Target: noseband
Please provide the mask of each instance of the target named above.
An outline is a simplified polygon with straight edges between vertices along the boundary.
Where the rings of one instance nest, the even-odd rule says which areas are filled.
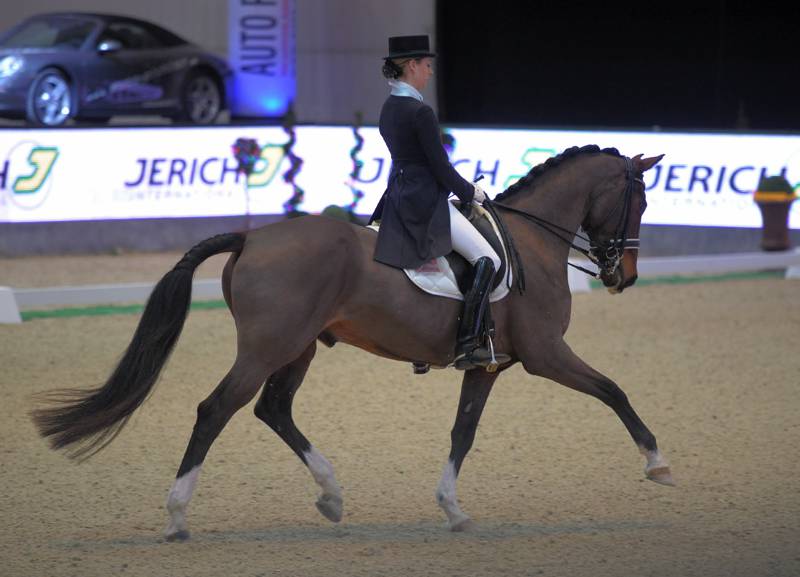
[[[640,183],[644,189],[644,181],[636,176],[632,160],[628,157],[623,157],[625,162],[625,188],[619,202],[601,222],[605,223],[622,205],[622,210],[614,236],[611,240],[604,242],[596,242],[591,239],[592,233],[587,224],[582,224],[588,238],[527,212],[496,202],[486,199],[484,205],[493,215],[498,223],[502,222],[497,216],[495,209],[499,208],[522,216],[546,230],[594,263],[600,270],[595,272],[570,262],[569,265],[597,279],[602,276],[614,274],[618,268],[625,250],[639,250],[639,238],[627,238],[627,231],[630,219],[630,203],[633,193],[634,183]],[[508,245],[512,247],[513,258],[512,267],[517,271],[516,275],[520,292],[524,291],[524,276],[513,243],[503,225],[501,231]],[[572,236],[579,238],[589,244],[589,249],[577,245],[572,242]],[[571,236],[566,238],[563,233]]]

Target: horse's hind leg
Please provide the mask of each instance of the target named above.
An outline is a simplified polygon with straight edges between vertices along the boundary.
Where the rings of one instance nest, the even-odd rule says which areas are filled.
[[[308,467],[314,479],[323,490],[316,503],[317,508],[325,517],[334,522],[339,522],[342,517],[342,501],[341,490],[335,478],[332,466],[328,460],[312,446],[302,433],[297,428],[292,417],[292,404],[295,393],[300,386],[317,349],[314,341],[299,358],[279,370],[269,378],[255,407],[255,415],[277,433]]]
[[[658,449],[655,437],[645,425],[636,413],[629,402],[627,396],[618,385],[582,361],[566,344],[562,343],[552,355],[547,355],[547,366],[543,370],[537,362],[535,368],[523,363],[529,372],[543,376],[578,391],[591,395],[606,404],[618,415],[641,452],[647,460],[644,473],[648,479],[664,485],[674,485],[669,465]]]
[[[456,495],[456,480],[465,457],[472,445],[479,420],[498,373],[489,373],[479,369],[467,371],[464,375],[456,420],[451,433],[451,451],[436,491],[437,502],[447,516],[451,531],[464,531],[471,525],[470,519],[459,507]]]
[[[250,401],[263,383],[270,370],[266,362],[254,356],[243,357],[240,353],[232,368],[209,397],[199,404],[197,411],[197,419],[175,481],[168,495],[167,508],[170,515],[170,522],[165,532],[166,540],[186,540],[189,536],[186,521],[186,510],[192,495],[202,464],[211,445],[235,412]]]

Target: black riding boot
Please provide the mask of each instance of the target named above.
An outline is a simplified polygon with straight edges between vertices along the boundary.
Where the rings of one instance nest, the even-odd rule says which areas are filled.
[[[497,363],[492,362],[492,352],[483,343],[483,334],[482,327],[486,310],[489,305],[489,297],[495,272],[492,260],[488,257],[482,257],[475,262],[474,269],[474,278],[472,286],[465,296],[464,307],[459,327],[454,365],[456,369],[467,370],[478,367],[484,367],[492,373],[497,367]],[[507,355],[495,355],[495,359],[501,357],[507,360]]]

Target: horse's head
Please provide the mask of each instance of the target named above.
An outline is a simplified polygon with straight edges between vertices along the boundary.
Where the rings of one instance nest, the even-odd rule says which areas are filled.
[[[600,270],[600,279],[611,293],[619,293],[637,281],[637,263],[639,243],[639,232],[642,216],[646,207],[645,186],[642,178],[643,172],[651,168],[662,159],[663,155],[643,159],[641,154],[631,158],[624,157],[618,160],[623,161],[624,171],[601,186],[592,196],[588,212],[582,224],[591,241],[591,253]]]

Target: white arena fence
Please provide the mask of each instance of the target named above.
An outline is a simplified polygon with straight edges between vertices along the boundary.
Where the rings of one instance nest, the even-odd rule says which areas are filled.
[[[20,311],[29,311],[57,306],[66,307],[145,303],[155,283],[129,283],[127,284],[71,286],[40,288],[20,288],[0,287],[0,323],[21,323]],[[785,270],[785,278],[800,279],[800,249],[782,252],[761,252],[715,255],[640,258],[638,262],[639,278],[653,278],[678,275],[720,275],[724,274],[776,270]],[[195,302],[223,299],[220,279],[194,280],[192,297]],[[591,291],[589,276],[570,267],[569,272],[570,289],[574,293]],[[586,261],[576,261],[583,266],[591,267]]]

